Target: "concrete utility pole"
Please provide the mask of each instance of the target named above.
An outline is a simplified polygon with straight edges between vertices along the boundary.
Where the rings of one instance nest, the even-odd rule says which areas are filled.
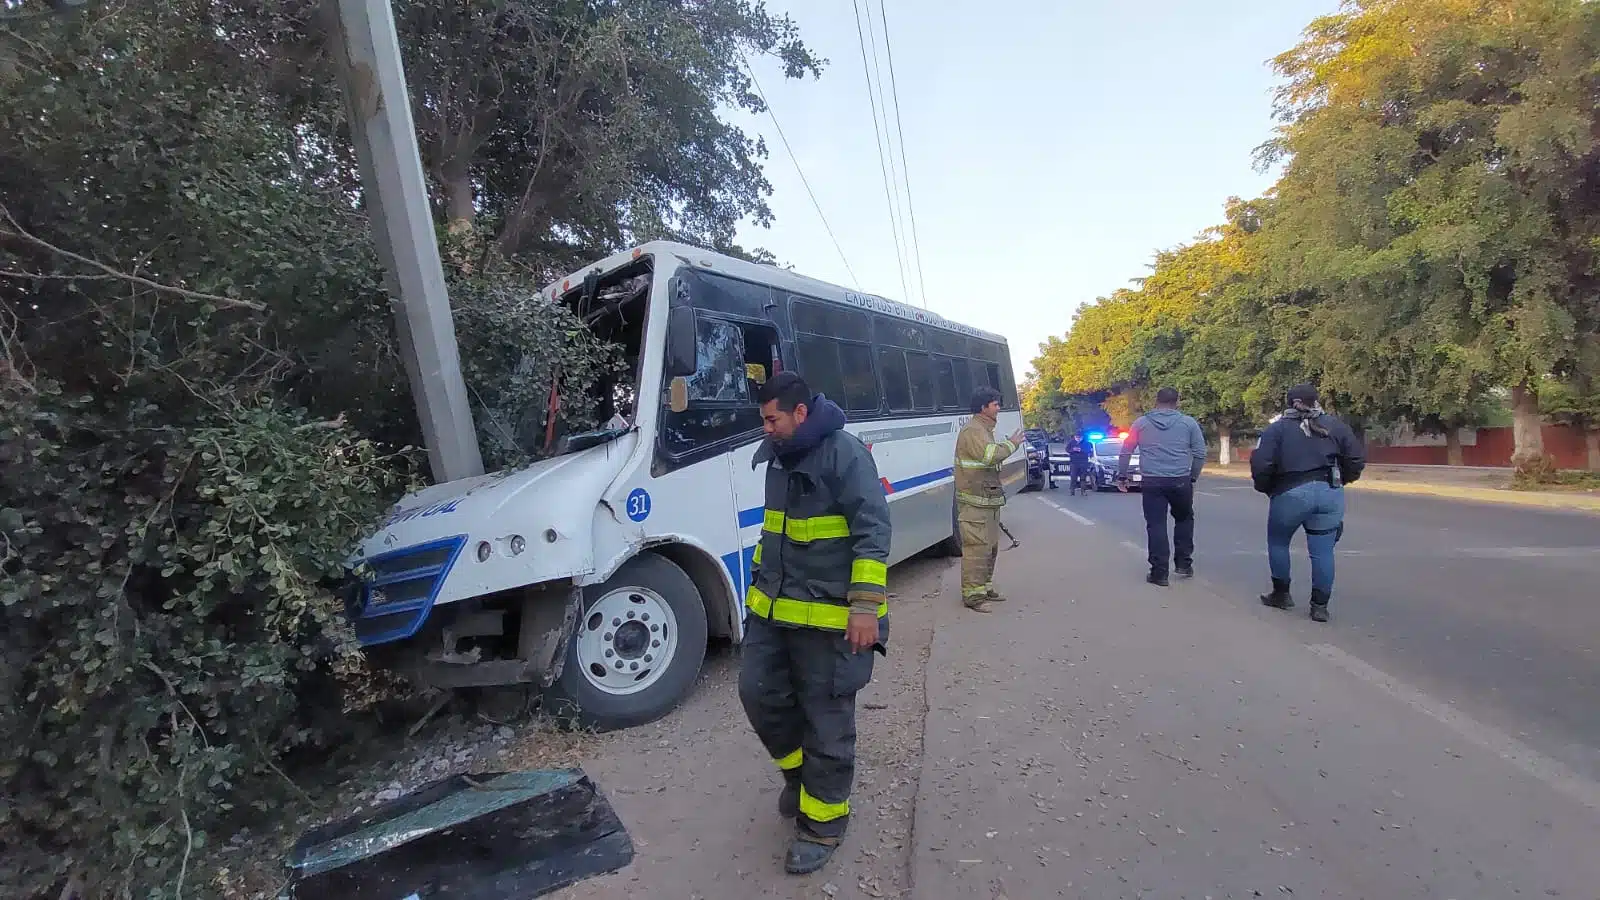
[[[339,73],[360,166],[363,196],[395,312],[398,334],[435,481],[442,482],[483,474],[483,463],[462,374],[446,286],[433,223],[392,11],[388,0],[322,0],[330,43]]]

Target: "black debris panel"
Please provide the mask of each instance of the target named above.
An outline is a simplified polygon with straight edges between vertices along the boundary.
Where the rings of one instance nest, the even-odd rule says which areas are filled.
[[[365,814],[309,830],[296,845],[290,858],[291,881],[283,895],[294,900],[496,900],[534,898],[626,866],[635,855],[631,839],[609,803],[581,769],[456,775],[430,784]]]

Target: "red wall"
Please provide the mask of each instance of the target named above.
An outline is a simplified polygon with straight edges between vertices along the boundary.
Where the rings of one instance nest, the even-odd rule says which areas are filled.
[[[1514,448],[1513,429],[1509,427],[1476,428],[1477,444],[1462,446],[1463,464],[1469,466],[1494,467],[1510,467]],[[1564,425],[1544,425],[1541,431],[1545,449],[1559,468],[1584,469],[1587,463],[1583,438],[1576,430]],[[1444,445],[1395,447],[1372,444],[1367,447],[1369,463],[1385,464],[1448,465],[1448,451]]]
[[[1476,429],[1477,444],[1462,446],[1463,466],[1510,467],[1514,448],[1513,429],[1509,427]],[[1588,465],[1583,436],[1573,428],[1563,425],[1545,425],[1541,430],[1546,453],[1552,456],[1558,468],[1583,470]],[[1404,465],[1448,465],[1448,452],[1446,446],[1392,446],[1369,444],[1366,449],[1369,463]],[[1247,462],[1255,442],[1236,440],[1233,449],[1234,462]]]

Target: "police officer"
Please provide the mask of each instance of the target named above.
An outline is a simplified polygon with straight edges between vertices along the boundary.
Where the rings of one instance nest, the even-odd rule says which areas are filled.
[[[1091,444],[1083,435],[1075,433],[1067,446],[1070,476],[1069,494],[1076,494],[1080,489],[1089,494],[1091,485],[1086,486],[1085,482],[1088,477],[1089,459]]]
[[[875,651],[883,654],[887,638],[886,570],[891,532],[887,500],[871,453],[859,439],[843,430],[845,415],[835,403],[812,391],[796,373],[784,372],[771,377],[758,394],[767,438],[753,462],[766,465],[764,523],[754,557],[755,569],[746,599],[747,615],[739,693],[751,725],[784,777],[785,786],[779,798],[780,816],[796,819],[797,830],[784,864],[790,874],[806,874],[822,869],[839,844],[849,819],[856,746],[855,697],[871,678]]]
[[[1359,479],[1365,463],[1361,442],[1347,424],[1322,410],[1315,386],[1301,383],[1287,391],[1287,409],[1264,430],[1250,460],[1254,489],[1270,496],[1267,530],[1267,547],[1272,590],[1260,598],[1265,605],[1281,609],[1292,609],[1290,543],[1297,530],[1304,527],[1311,564],[1310,618],[1318,622],[1329,622],[1328,608],[1334,579],[1334,546],[1342,533],[1345,505],[1343,485]]]
[[[973,415],[957,437],[954,462],[957,497],[957,522],[962,545],[961,588],[963,605],[974,611],[989,612],[988,604],[1006,599],[993,588],[992,579],[999,546],[999,514],[1006,501],[1001,478],[1002,465],[1017,449],[1023,437],[1020,429],[1004,441],[995,442],[994,431],[1000,409],[1001,394],[990,386],[976,390],[970,404]]]

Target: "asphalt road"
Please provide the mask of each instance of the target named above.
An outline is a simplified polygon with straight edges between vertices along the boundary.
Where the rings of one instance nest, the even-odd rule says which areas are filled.
[[[1304,642],[1329,644],[1498,729],[1589,778],[1600,780],[1600,517],[1557,510],[1527,509],[1430,497],[1367,492],[1349,491],[1346,532],[1338,547],[1332,623],[1320,626],[1305,619],[1310,570],[1301,535],[1294,544],[1296,611],[1259,611]],[[1256,597],[1269,587],[1264,550],[1266,498],[1253,492],[1245,480],[1212,476],[1201,480],[1197,497],[1196,566],[1200,581],[1244,608],[1258,608]],[[1139,549],[1116,563],[1140,590],[1145,529],[1136,492],[1071,497],[1059,490],[1020,498],[1063,506],[1094,525],[1063,516],[1052,538],[1071,542],[1085,527],[1107,532]]]

